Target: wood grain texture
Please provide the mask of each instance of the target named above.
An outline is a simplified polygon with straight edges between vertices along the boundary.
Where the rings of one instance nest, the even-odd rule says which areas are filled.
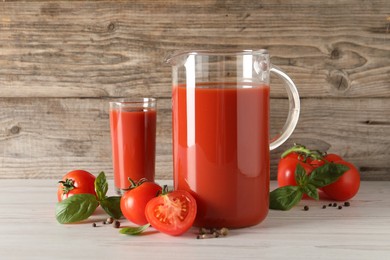
[[[110,134],[108,112],[108,100],[102,99],[52,98],[29,98],[27,103],[23,97],[12,99],[0,99],[2,106],[0,113],[0,155],[0,170],[3,178],[58,178],[69,170],[75,168],[90,170],[96,174],[103,170],[112,177]],[[275,178],[277,161],[282,151],[294,142],[307,144],[314,149],[320,149],[331,152],[335,152],[360,167],[361,172],[364,179],[376,180],[387,177],[389,171],[390,145],[388,141],[390,124],[390,103],[387,98],[379,99],[326,99],[320,100],[306,99],[302,100],[302,112],[297,129],[286,144],[272,152],[271,175]],[[172,179],[171,132],[171,120],[170,99],[160,99],[158,103],[157,154],[157,176],[161,179]],[[280,108],[287,106],[287,101],[283,99],[273,99],[271,106],[271,122],[272,134],[276,134],[282,127],[286,117],[286,111]],[[384,110],[381,114],[377,113],[379,108]],[[356,114],[356,109],[362,112]]]
[[[390,180],[390,16],[390,4],[387,0],[305,1],[294,3],[286,0],[274,1],[148,1],[4,1],[0,3],[0,178],[58,178],[72,168],[86,168],[96,173],[103,170],[112,175],[107,105],[108,100],[118,97],[137,96],[153,96],[159,98],[157,172],[158,178],[169,179],[172,175],[170,102],[171,68],[164,63],[164,57],[178,49],[235,48],[266,48],[270,50],[272,62],[288,72],[298,86],[302,101],[302,117],[289,143],[272,153],[272,176],[275,176],[277,157],[283,148],[295,141],[341,154],[360,168],[364,180]],[[272,78],[273,129],[279,129],[285,118],[286,96],[279,80]]]
[[[54,214],[56,186],[54,180],[2,180],[0,182],[0,231],[0,256],[4,259],[31,259],[33,255],[42,260],[49,259],[69,259],[69,255],[57,253],[73,250],[72,259],[121,259],[130,252],[134,259],[270,259],[351,259],[355,260],[378,259],[387,259],[390,254],[389,240],[390,196],[389,182],[363,182],[360,191],[351,201],[351,206],[339,210],[333,207],[322,209],[322,205],[331,201],[302,200],[299,205],[287,212],[271,210],[264,222],[253,227],[231,230],[228,236],[216,239],[196,239],[198,228],[193,228],[180,237],[169,236],[149,228],[145,234],[137,237],[122,235],[110,225],[101,224],[107,217],[100,208],[87,220],[81,223],[62,225],[57,223]],[[131,222],[121,219],[121,226],[133,226]],[[113,194],[113,183],[109,181],[109,195]],[[302,210],[305,204],[311,207],[309,211]],[[271,182],[271,190],[276,186],[276,182]],[[97,223],[98,227],[92,228],[93,221]],[[172,182],[158,182],[166,185]]]

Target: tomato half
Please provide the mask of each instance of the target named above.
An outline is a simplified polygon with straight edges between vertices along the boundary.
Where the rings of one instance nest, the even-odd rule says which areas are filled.
[[[349,200],[356,195],[360,187],[360,175],[358,169],[352,164],[348,162],[344,161],[336,161],[335,164],[342,164],[348,166],[349,170],[344,173],[337,181],[329,185],[321,188],[327,195],[334,200],[343,201]]]
[[[75,194],[83,194],[88,193],[96,196],[94,184],[96,177],[90,173],[84,170],[73,170],[66,174],[59,183],[57,191],[57,198],[59,202]]]
[[[186,191],[181,190],[177,190],[154,198],[148,202],[145,212],[147,219],[152,226],[158,230],[164,233],[175,236],[181,235],[191,228],[196,216],[197,208],[196,202],[193,196]]]
[[[160,193],[161,195],[162,188],[157,184],[153,182],[143,182],[143,183],[128,191],[124,193],[121,198],[120,205],[121,210],[125,218],[134,223],[140,225],[144,225],[148,223],[145,214],[145,209],[148,202],[155,197]]]
[[[314,167],[307,163],[303,161],[299,154],[295,153],[292,153],[281,159],[280,160],[278,166],[278,171],[277,176],[278,186],[281,187],[291,185],[296,186],[297,184],[295,180],[295,173],[297,165],[298,164],[300,164],[308,175],[313,171]]]

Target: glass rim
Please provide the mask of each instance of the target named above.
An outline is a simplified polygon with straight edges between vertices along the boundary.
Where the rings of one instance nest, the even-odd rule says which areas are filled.
[[[133,105],[140,104],[145,104],[156,103],[157,99],[156,98],[148,97],[142,97],[138,98],[123,98],[116,100],[110,101],[109,103],[111,104],[124,105],[128,105],[135,104]]]
[[[199,56],[227,56],[248,55],[269,55],[269,54],[268,50],[263,48],[257,49],[234,49],[229,48],[225,49],[212,49],[206,50],[208,49],[202,50],[187,50],[175,52],[169,57],[166,58],[164,62],[169,63],[181,56],[187,55],[186,56],[192,55]]]

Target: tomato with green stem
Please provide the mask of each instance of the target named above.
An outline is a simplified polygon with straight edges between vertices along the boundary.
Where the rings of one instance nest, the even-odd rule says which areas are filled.
[[[132,185],[129,190],[124,193],[121,198],[120,202],[120,206],[123,216],[130,221],[136,224],[140,225],[144,225],[148,223],[148,221],[145,215],[145,209],[148,202],[152,199],[161,194],[162,190],[161,186],[153,182],[146,181],[141,179],[137,184],[132,181]]]
[[[182,190],[178,190],[166,193],[164,191],[163,194],[149,201],[145,210],[146,217],[150,224],[156,229],[164,233],[175,236],[181,235],[191,228],[196,216],[197,208],[196,200],[194,198],[189,192]]]
[[[285,157],[280,159],[278,166],[278,171],[277,176],[278,186],[280,187],[292,185],[293,186],[297,186],[297,184],[295,178],[295,172],[298,164],[302,166],[308,176],[313,171],[314,167],[302,160],[297,153],[292,153]]]
[[[57,190],[57,198],[59,202],[73,195],[78,194],[91,194],[96,196],[95,188],[94,184],[96,177],[87,171],[83,170],[74,170],[67,173],[62,179],[59,183]]]
[[[328,162],[334,162],[344,160],[339,155],[335,154],[331,153],[333,154],[326,154],[320,159],[314,159],[308,158],[308,163],[315,168],[319,167],[323,165]]]

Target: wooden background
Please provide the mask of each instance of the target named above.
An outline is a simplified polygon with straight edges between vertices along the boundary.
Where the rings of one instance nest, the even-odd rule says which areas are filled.
[[[277,159],[283,149],[295,142],[337,153],[357,166],[365,180],[390,180],[390,2],[386,0],[300,1],[278,0],[233,1],[30,1],[0,1],[0,178],[59,178],[71,169],[83,168],[96,174],[103,169],[112,178],[111,153],[108,118],[108,101],[117,97],[152,96],[159,98],[157,153],[157,178],[172,179],[170,94],[171,88],[171,68],[164,63],[164,57],[176,50],[232,47],[240,49],[265,48],[270,50],[272,62],[286,71],[297,84],[301,97],[301,117],[295,132],[286,145],[272,152],[271,176],[275,178]],[[287,101],[279,80],[274,79],[272,93],[272,129],[280,128],[285,121]]]

